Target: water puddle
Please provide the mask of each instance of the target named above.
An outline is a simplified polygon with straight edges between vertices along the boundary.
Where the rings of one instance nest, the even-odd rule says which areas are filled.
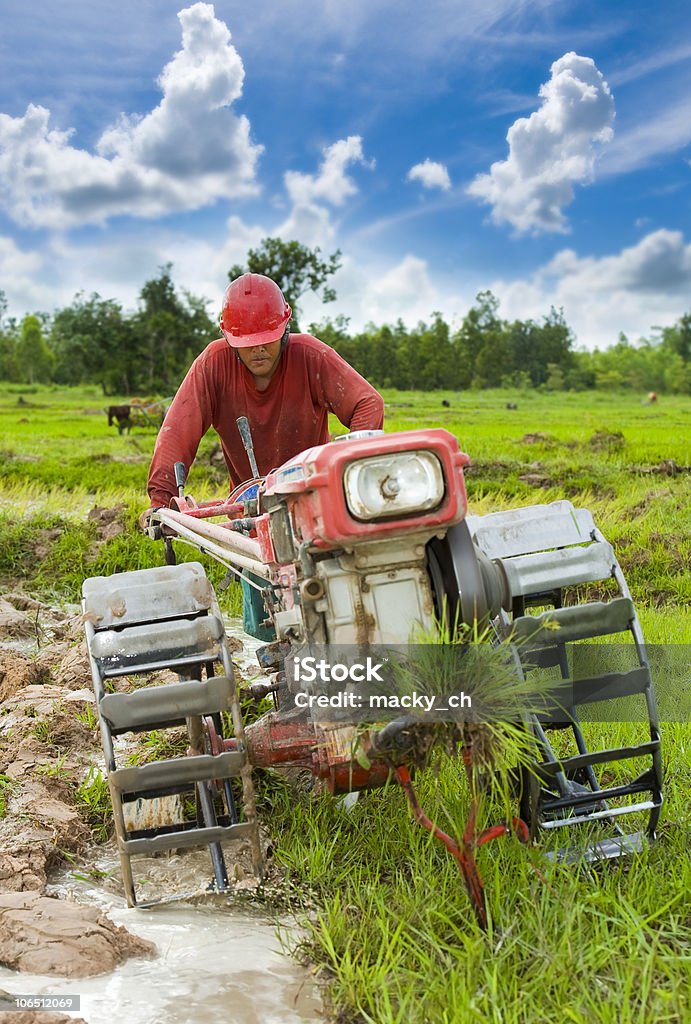
[[[277,918],[237,896],[231,898],[204,893],[212,873],[207,851],[191,851],[173,858],[152,858],[150,863],[139,862],[138,878],[154,892],[195,893],[189,900],[172,902],[149,909],[128,909],[119,882],[119,862],[113,845],[93,850],[81,865],[52,876],[47,894],[97,905],[117,924],[157,945],[158,956],[153,960],[131,959],[112,972],[99,977],[73,980],[13,971],[0,966],[0,991],[25,995],[80,995],[80,1010],[70,1014],[92,1024],[112,1024],[114,1018],[132,1024],[194,1024],[215,1019],[241,1024],[304,1024],[322,1019],[319,992],[311,974],[284,951],[279,935],[284,937],[285,949],[296,943],[300,935],[292,918]],[[232,656],[243,678],[256,678],[262,674],[254,654],[261,644],[243,633],[240,619],[227,619],[228,633],[242,641],[243,649]],[[27,641],[18,641],[15,650],[24,654]]]
[[[294,922],[289,919],[273,920],[263,911],[220,897],[198,897],[198,903],[174,902],[147,909],[130,909],[113,890],[118,880],[111,876],[101,886],[65,871],[55,877],[47,893],[98,905],[113,922],[156,944],[158,956],[153,960],[130,959],[111,973],[98,977],[71,980],[16,972],[0,967],[0,989],[13,994],[52,995],[80,995],[80,1011],[73,1014],[91,1024],[112,1024],[114,1018],[133,1024],[195,1024],[214,1019],[241,1024],[305,1024],[321,1019],[319,993],[310,972],[282,951],[280,933],[289,944],[299,938]],[[195,855],[186,867],[184,882],[199,883],[197,872],[202,866]],[[99,870],[115,869],[116,861],[112,853],[98,860]]]

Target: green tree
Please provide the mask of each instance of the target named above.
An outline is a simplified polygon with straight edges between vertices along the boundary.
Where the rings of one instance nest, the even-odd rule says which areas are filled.
[[[557,368],[563,374],[561,385],[551,389],[560,389],[563,384],[563,377],[573,364],[571,349],[573,342],[573,335],[563,316],[563,311],[552,307],[549,313],[540,324],[532,320],[516,321],[508,328],[509,342],[506,358],[513,374],[527,372],[534,387],[546,384],[550,373],[550,366]]]
[[[163,391],[170,392],[176,388],[193,360],[218,333],[206,310],[207,302],[184,291],[182,297],[177,294],[171,275],[173,265],[169,263],[159,268],[159,275],[145,283],[140,292],[140,309],[133,319],[137,350],[140,357],[139,388],[149,392]]]
[[[594,389],[596,381],[595,370],[593,364],[593,353],[584,349],[579,349],[571,353],[571,365],[565,376],[565,387],[570,390],[579,390]]]
[[[300,313],[299,300],[308,291],[317,291],[323,287],[321,299],[326,303],[336,300],[336,293],[333,288],[326,285],[327,280],[340,268],[341,251],[337,250],[328,257],[322,257],[320,246],[311,249],[295,240],[286,242],[277,237],[266,237],[256,249],[249,249],[244,266],[236,263],[228,272],[230,281],[247,272],[266,275],[276,282],[293,311],[293,319],[296,329]]]
[[[643,338],[635,345],[621,332],[617,343],[602,351],[596,350],[592,353],[592,363],[595,374],[595,386],[600,389],[613,388],[643,392],[654,390],[666,390],[668,386],[668,372],[671,365],[680,366],[681,358],[678,354],[667,352],[662,344]]]
[[[54,316],[51,332],[51,344],[56,356],[57,364],[54,377],[58,383],[72,385],[87,383],[99,384],[105,394],[128,394],[134,390],[139,370],[139,359],[134,343],[132,324],[124,315],[120,305],[113,300],[104,300],[96,292],[87,297],[83,292],[76,295],[71,305],[63,308]]]
[[[688,364],[691,360],[691,312],[683,315],[680,319],[673,327],[665,328],[662,333],[662,344],[664,348],[679,355],[684,363]]]
[[[8,306],[5,292],[0,289],[0,380],[14,381],[18,380],[18,369],[16,359],[16,326],[13,322],[7,323],[6,316]]]
[[[490,290],[485,290],[478,293],[474,304],[463,319],[461,326],[451,339],[454,356],[456,388],[468,388],[472,385],[482,387],[489,386],[485,375],[486,371],[494,374],[493,361],[493,352],[500,347],[500,340],[506,329],[506,325],[498,317],[499,301]],[[502,376],[506,371],[507,367],[497,366]]]
[[[400,338],[395,329],[388,325],[374,329],[372,338],[371,373],[370,380],[379,387],[396,387],[400,376],[399,361],[399,342]]]
[[[565,376],[561,366],[555,363],[547,363],[547,375],[545,381],[545,388],[550,391],[560,391],[565,389]]]
[[[41,322],[37,315],[26,315],[22,321],[20,328],[20,333],[16,348],[16,359],[20,381],[32,384],[37,382],[44,383],[50,381],[55,359],[53,354],[44,337]]]
[[[420,324],[418,328],[417,359],[418,388],[425,390],[443,389],[454,386],[454,354],[450,339],[449,328],[439,312],[435,312],[432,325]]]
[[[691,312],[682,316],[674,326],[663,329],[660,347],[664,367],[663,372],[665,389],[674,393],[691,394]]]
[[[0,380],[9,381],[19,381],[19,376],[16,355],[16,338],[8,331],[0,328]]]

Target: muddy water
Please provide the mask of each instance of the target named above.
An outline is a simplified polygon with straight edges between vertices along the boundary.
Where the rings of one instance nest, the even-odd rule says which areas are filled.
[[[298,935],[291,919],[277,921],[264,912],[219,896],[199,896],[192,902],[175,902],[148,909],[128,909],[123,898],[115,894],[118,877],[111,877],[98,887],[65,871],[53,879],[47,893],[98,905],[115,923],[156,944],[159,956],[152,960],[131,959],[109,974],[94,978],[67,980],[15,972],[0,967],[0,988],[15,994],[79,994],[81,1005],[79,1015],[89,1024],[112,1024],[114,1018],[132,1024],[199,1024],[210,1020],[231,1021],[235,1024],[304,1024],[321,1019],[319,994],[311,974],[282,950],[281,939],[294,943]],[[187,859],[177,881],[188,888],[198,887],[201,878],[208,882],[209,869],[202,851]],[[112,849],[92,863],[102,872],[117,872],[117,859]]]
[[[294,920],[276,920],[269,910],[256,909],[240,899],[206,895],[204,889],[212,875],[207,851],[191,851],[172,866],[175,882],[168,891],[196,893],[190,900],[172,902],[148,910],[127,908],[120,885],[118,858],[112,846],[94,849],[84,865],[52,877],[46,893],[97,905],[117,924],[156,944],[159,956],[153,960],[131,959],[109,974],[94,978],[73,980],[19,973],[0,967],[0,989],[16,994],[79,994],[81,1011],[73,1013],[90,1024],[113,1024],[114,1020],[135,1024],[199,1024],[214,1020],[239,1024],[303,1024],[323,1019],[318,990],[311,973],[284,951],[299,939]],[[254,652],[259,644],[242,632],[240,620],[227,620],[228,633],[241,639],[245,649],[232,655],[243,677],[256,678],[260,673]],[[141,869],[158,894],[166,890],[162,860],[155,860]],[[106,876],[96,883],[84,880],[92,867]]]

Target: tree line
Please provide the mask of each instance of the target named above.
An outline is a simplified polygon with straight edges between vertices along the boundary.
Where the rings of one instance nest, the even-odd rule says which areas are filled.
[[[423,390],[510,387],[552,390],[615,389],[691,394],[691,313],[633,344],[622,333],[612,347],[591,351],[579,349],[561,310],[552,309],[539,321],[501,319],[498,299],[489,291],[481,292],[459,326],[453,329],[439,313],[411,328],[401,322],[350,332],[348,318],[338,316],[304,328],[333,347],[376,387]],[[138,309],[127,313],[116,300],[79,293],[71,304],[52,314],[29,314],[19,321],[7,318],[4,294],[0,289],[0,380],[25,384],[52,383],[59,385],[99,384],[106,395],[173,394],[193,360],[218,333],[218,315],[209,316],[208,302],[174,286],[171,264],[166,265],[140,289]],[[269,238],[247,254],[246,264],[230,268],[230,280],[246,270],[270,275],[280,285],[293,310],[293,330],[298,329],[301,295],[322,288],[323,302],[332,301],[337,295],[325,282],[340,267],[340,251],[323,258],[319,249]]]

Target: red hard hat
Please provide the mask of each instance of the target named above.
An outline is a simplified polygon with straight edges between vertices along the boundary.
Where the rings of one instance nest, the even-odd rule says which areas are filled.
[[[225,293],[220,323],[221,331],[231,346],[237,348],[259,346],[280,340],[293,313],[277,284],[265,275],[246,273],[230,283]]]

